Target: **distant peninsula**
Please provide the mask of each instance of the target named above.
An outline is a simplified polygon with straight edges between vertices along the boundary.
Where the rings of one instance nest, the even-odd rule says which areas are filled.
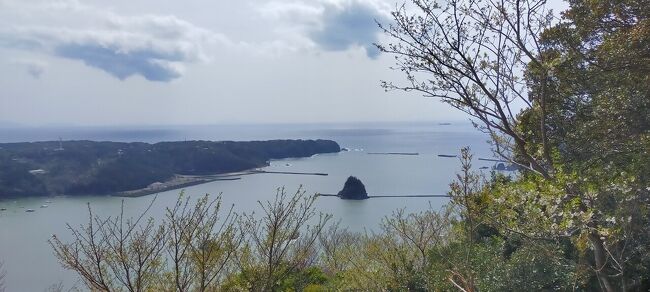
[[[336,142],[329,140],[272,140],[243,142],[227,141],[196,141],[148,143],[135,142],[131,143],[83,141],[61,141],[10,143],[0,144],[0,198],[57,195],[129,194],[135,190],[161,190],[172,187],[181,187],[208,181],[207,176],[250,170],[268,165],[269,160],[296,157],[307,157],[321,153],[334,153],[340,151],[340,147]],[[214,177],[210,180],[226,179]]]

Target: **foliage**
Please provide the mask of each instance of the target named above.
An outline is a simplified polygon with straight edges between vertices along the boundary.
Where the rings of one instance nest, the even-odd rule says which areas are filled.
[[[102,291],[151,291],[155,290],[172,291],[210,291],[228,269],[230,258],[243,239],[234,228],[234,219],[229,212],[225,218],[221,218],[221,207],[220,198],[209,200],[207,196],[197,201],[193,207],[189,207],[189,199],[183,200],[181,196],[174,208],[167,210],[167,220],[157,224],[151,219],[144,219],[146,211],[135,219],[126,218],[123,212],[117,216],[104,219],[94,216],[89,206],[89,223],[78,228],[68,227],[74,237],[71,243],[64,243],[55,236],[49,242],[64,268],[77,272],[88,289]]]
[[[397,68],[406,75],[406,85],[383,82],[384,88],[419,92],[429,97],[436,97],[469,115],[480,129],[490,134],[496,155],[520,166],[522,171],[516,178],[509,180],[497,179],[486,185],[482,195],[463,203],[468,209],[461,221],[473,243],[472,228],[483,228],[481,224],[504,238],[519,237],[532,242],[562,246],[563,253],[552,253],[559,268],[568,260],[575,268],[576,282],[587,289],[601,288],[606,291],[647,289],[649,285],[648,223],[650,219],[650,153],[650,88],[649,83],[650,34],[647,1],[569,1],[569,8],[560,19],[554,19],[542,1],[448,1],[443,5],[428,0],[413,0],[413,10],[401,5],[393,14],[395,22],[381,27],[393,43],[379,46],[381,50],[395,56]],[[471,284],[472,272],[460,278]]]
[[[319,284],[308,281],[303,282],[297,274],[304,273],[313,263],[317,257],[316,247],[318,238],[327,222],[332,216],[321,214],[317,215],[313,207],[317,196],[305,196],[305,192],[300,188],[293,196],[288,197],[283,187],[277,190],[276,199],[272,202],[258,202],[263,212],[261,219],[257,219],[254,214],[246,215],[244,219],[240,224],[240,228],[245,231],[249,238],[238,256],[237,264],[241,271],[241,277],[244,281],[247,288],[256,291],[283,290],[291,286],[297,291],[301,290],[308,284]],[[308,272],[307,279],[312,277]]]
[[[27,166],[13,160],[9,157],[0,155],[0,180],[0,194],[13,194],[20,196],[38,195],[46,192],[46,186],[33,174],[29,173],[30,168]]]
[[[125,289],[131,291],[143,291],[158,284],[157,276],[160,272],[163,260],[162,254],[165,244],[165,227],[161,225],[156,226],[152,220],[146,220],[141,225],[142,216],[133,220],[124,217],[123,211],[118,217],[103,219],[93,216],[89,206],[89,223],[77,229],[68,226],[74,238],[71,243],[63,243],[54,235],[50,242],[55,254],[65,268],[76,271],[90,290],[109,291],[121,291]]]

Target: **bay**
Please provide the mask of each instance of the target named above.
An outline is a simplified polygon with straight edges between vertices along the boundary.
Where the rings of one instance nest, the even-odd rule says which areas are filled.
[[[234,206],[235,212],[260,212],[258,201],[273,200],[277,189],[284,187],[286,192],[292,193],[301,188],[309,194],[338,192],[348,176],[353,175],[361,179],[370,195],[412,195],[445,194],[448,190],[448,185],[459,168],[458,158],[437,157],[438,154],[458,154],[461,147],[470,146],[476,157],[492,157],[486,137],[466,122],[457,122],[447,125],[433,123],[397,123],[269,125],[178,126],[103,128],[38,128],[0,129],[0,142],[85,139],[100,141],[141,141],[148,142],[194,140],[233,140],[237,141],[279,139],[332,139],[351,151],[318,155],[307,158],[275,160],[264,170],[279,171],[328,173],[328,176],[269,174],[248,175],[237,181],[218,181],[186,188],[184,194],[195,199],[207,193],[212,197],[221,194],[224,207]],[[107,196],[91,196],[28,198],[0,201],[0,207],[8,210],[0,212],[0,258],[4,263],[7,274],[7,291],[44,291],[48,286],[61,283],[68,288],[75,285],[83,287],[74,273],[62,269],[56,260],[47,241],[54,233],[65,241],[70,237],[65,225],[80,226],[88,221],[88,204],[97,216],[116,216],[123,205],[126,214],[133,216],[139,214],[156,198],[148,215],[156,219],[163,218],[166,207],[173,206],[181,190],[173,190],[154,195],[136,198],[123,198]],[[376,230],[382,218],[401,208],[413,213],[431,208],[437,209],[447,202],[445,198],[379,198],[362,201],[347,201],[332,197],[318,197],[317,211],[332,214],[343,226],[355,231]],[[369,152],[416,152],[420,155],[368,155]],[[475,160],[475,168],[494,164]],[[35,212],[24,212],[31,207]],[[39,208],[46,203],[48,208]]]

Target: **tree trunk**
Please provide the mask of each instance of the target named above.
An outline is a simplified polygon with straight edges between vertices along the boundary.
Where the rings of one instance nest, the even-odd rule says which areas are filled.
[[[609,292],[613,292],[617,290],[612,286],[609,280],[606,273],[603,271],[606,265],[607,259],[605,248],[603,243],[598,234],[594,232],[589,234],[589,239],[591,243],[594,250],[595,269],[596,273],[598,279],[605,291]]]

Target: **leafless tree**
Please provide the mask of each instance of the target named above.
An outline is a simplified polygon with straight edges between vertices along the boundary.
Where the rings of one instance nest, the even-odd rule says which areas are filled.
[[[166,250],[171,261],[174,287],[168,287],[168,289],[179,291],[206,291],[214,287],[217,283],[226,273],[235,252],[243,241],[244,236],[235,226],[236,217],[233,212],[232,205],[223,218],[221,218],[221,197],[210,201],[207,195],[191,206],[189,198],[183,200],[179,199],[174,207],[167,210],[167,220],[168,238]]]
[[[458,248],[463,249],[464,258],[462,263],[447,262],[452,267],[448,279],[455,287],[463,291],[476,291],[474,274],[471,270],[471,258],[475,256],[473,253],[473,246],[476,242],[475,234],[477,229],[483,222],[479,222],[478,216],[479,212],[476,207],[476,199],[480,194],[483,187],[483,180],[481,176],[472,170],[472,162],[473,156],[470,151],[469,146],[461,149],[460,161],[461,165],[461,172],[456,174],[456,178],[450,185],[450,189],[449,194],[451,201],[449,205],[453,214],[461,220],[464,232],[461,234],[466,238]]]
[[[346,256],[346,251],[351,248],[355,247],[359,241],[359,235],[350,232],[346,229],[342,229],[340,226],[340,221],[335,224],[332,224],[319,235],[319,241],[322,254],[323,262],[326,272],[332,274],[345,270],[350,264],[350,258]]]
[[[440,211],[435,211],[431,206],[428,210],[415,213],[406,213],[403,208],[396,211],[390,216],[387,216],[382,222],[382,231],[389,237],[383,237],[396,239],[397,250],[402,250],[405,257],[411,259],[413,269],[422,273],[429,267],[428,262],[430,255],[430,251],[434,250],[447,244],[451,234],[450,209],[444,206]],[[430,287],[430,279],[424,276],[424,287]],[[385,245],[390,246],[390,240]]]
[[[53,284],[46,288],[45,292],[54,292],[73,291],[79,291],[79,289],[73,289],[75,288],[67,289],[66,291],[65,287],[62,282],[58,282],[60,283]]]
[[[88,204],[89,220],[88,224],[75,228],[68,224],[68,228],[74,237],[71,243],[63,243],[58,237],[54,236],[49,241],[57,257],[64,268],[77,272],[90,290],[107,291],[145,291],[157,285],[157,275],[162,266],[163,260],[161,256],[165,241],[165,228],[161,225],[156,225],[152,219],[144,219],[146,212],[153,205],[153,199],[148,208],[136,219],[127,218],[124,214],[124,201],[119,216],[103,219],[93,215],[92,210]]]
[[[398,84],[391,82],[382,82],[383,88],[419,92],[428,97],[438,98],[475,118],[478,127],[491,135],[495,152],[503,158],[548,178],[552,176],[551,157],[547,143],[544,107],[546,103],[546,93],[542,81],[542,88],[529,95],[531,89],[523,75],[527,66],[534,66],[546,73],[541,55],[540,33],[552,23],[552,15],[545,7],[545,0],[448,0],[442,7],[432,0],[412,0],[415,10],[409,10],[405,4],[392,13],[394,21],[390,25],[379,24],[385,33],[393,41],[387,45],[378,45],[379,49],[394,56],[397,64],[395,68],[406,74],[407,84]],[[542,107],[541,131],[543,138],[544,148],[541,155],[529,148],[529,143],[518,129],[517,110],[520,106],[525,108]],[[515,160],[515,151],[522,157]]]
[[[279,188],[274,201],[258,202],[263,212],[261,218],[256,218],[254,214],[247,214],[242,223],[242,229],[247,230],[248,242],[239,254],[239,266],[242,273],[248,280],[251,290],[272,291],[276,284],[291,272],[310,266],[317,258],[317,240],[327,222],[331,219],[331,215],[317,214],[314,207],[316,196],[306,196],[301,187],[293,196],[288,196],[284,188]]]
[[[77,228],[67,225],[73,236],[71,243],[64,243],[55,236],[49,241],[63,267],[78,272],[88,289],[95,291],[208,291],[216,288],[230,267],[235,252],[243,240],[243,236],[235,224],[235,216],[231,209],[221,218],[221,197],[211,200],[207,195],[192,204],[189,198],[184,199],[181,195],[174,207],[167,209],[166,220],[158,223],[144,217],[153,204],[153,200],[147,209],[135,219],[126,218],[123,211],[117,216],[104,219],[94,216],[89,205],[89,223]]]

